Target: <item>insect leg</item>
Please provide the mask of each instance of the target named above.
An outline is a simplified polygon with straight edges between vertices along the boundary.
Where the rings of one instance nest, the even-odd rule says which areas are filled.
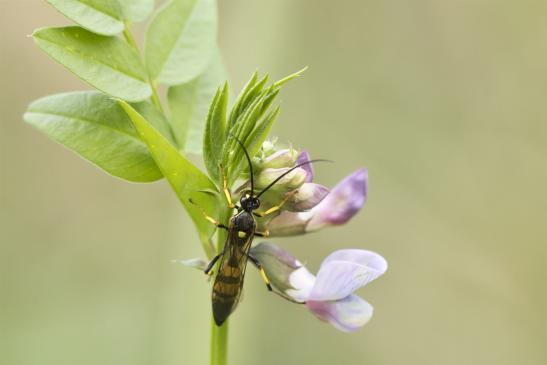
[[[263,217],[270,214],[275,212],[282,208],[284,204],[298,192],[299,191],[295,190],[286,195],[286,197],[279,204],[268,209],[264,212],[258,213],[260,212],[253,212],[254,215],[258,217]]]
[[[210,275],[212,274],[211,271],[214,266],[218,260],[223,254],[223,253],[216,255],[209,263],[205,269],[204,272],[205,274]]]
[[[226,176],[222,164],[219,165],[223,181],[223,190],[227,200],[229,208],[234,209],[232,208],[236,207],[232,200],[230,192],[227,185],[228,185]]]
[[[262,232],[258,231],[255,231],[254,235],[260,237],[269,237],[269,231],[267,230]]]
[[[221,223],[217,220],[210,216],[199,206],[191,199],[189,199],[189,201],[190,203],[195,205],[199,208],[201,212],[204,216],[206,220],[210,222],[219,228],[225,229],[228,230],[229,228],[225,225]]]
[[[247,256],[252,263],[256,266],[259,271],[262,278],[266,285],[268,290],[273,292],[273,289],[260,261],[256,258],[249,254],[247,254]]]
[[[265,281],[269,291],[270,291],[286,300],[296,304],[304,304],[307,302],[303,301],[298,301],[281,292],[277,289],[273,287],[272,286],[267,276],[264,271],[263,267],[259,260],[253,256],[250,253],[246,255],[253,264],[259,270],[262,277],[264,281]]]

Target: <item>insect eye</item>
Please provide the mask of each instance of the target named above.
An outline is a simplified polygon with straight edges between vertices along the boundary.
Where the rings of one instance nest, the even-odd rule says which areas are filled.
[[[260,207],[260,200],[256,198],[253,198],[252,203],[253,209],[256,209]]]

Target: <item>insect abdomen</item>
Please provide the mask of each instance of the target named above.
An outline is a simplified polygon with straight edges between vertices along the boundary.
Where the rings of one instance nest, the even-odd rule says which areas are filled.
[[[216,323],[219,327],[224,322],[231,313],[237,304],[241,288],[242,274],[237,262],[233,262],[229,259],[217,275],[213,287],[212,297],[213,315]]]

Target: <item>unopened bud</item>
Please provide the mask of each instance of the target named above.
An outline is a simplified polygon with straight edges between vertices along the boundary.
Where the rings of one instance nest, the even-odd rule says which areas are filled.
[[[284,176],[271,187],[270,190],[275,191],[290,191],[299,188],[305,181],[308,174],[303,168],[296,168]],[[258,188],[264,188],[291,169],[287,168],[277,168],[279,169],[269,168],[262,171],[257,178],[255,183]]]
[[[284,149],[276,152],[272,154],[267,157],[262,161],[261,168],[265,169],[268,168],[281,168],[294,166],[299,154],[296,150],[292,149]]]

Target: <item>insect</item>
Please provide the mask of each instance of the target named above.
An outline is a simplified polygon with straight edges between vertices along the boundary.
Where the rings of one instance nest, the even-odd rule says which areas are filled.
[[[223,251],[212,259],[204,271],[208,275],[220,258],[220,264],[214,280],[212,292],[212,306],[214,321],[220,327],[237,306],[242,290],[247,263],[248,259],[256,266],[269,291],[285,296],[273,289],[260,261],[249,252],[255,236],[268,237],[268,231],[260,232],[256,230],[257,224],[255,217],[263,217],[277,211],[290,199],[291,195],[287,195],[280,203],[261,213],[256,211],[261,205],[260,197],[285,176],[297,168],[311,163],[325,160],[311,160],[298,164],[285,172],[275,179],[260,192],[255,195],[253,170],[250,157],[244,145],[237,137],[233,136],[241,147],[244,153],[249,166],[250,176],[250,190],[243,192],[238,205],[232,202],[231,195],[224,176],[223,191],[230,207],[238,210],[231,218],[229,224],[225,225],[211,217],[202,211],[206,219],[220,228],[228,231],[227,239],[225,243]]]

